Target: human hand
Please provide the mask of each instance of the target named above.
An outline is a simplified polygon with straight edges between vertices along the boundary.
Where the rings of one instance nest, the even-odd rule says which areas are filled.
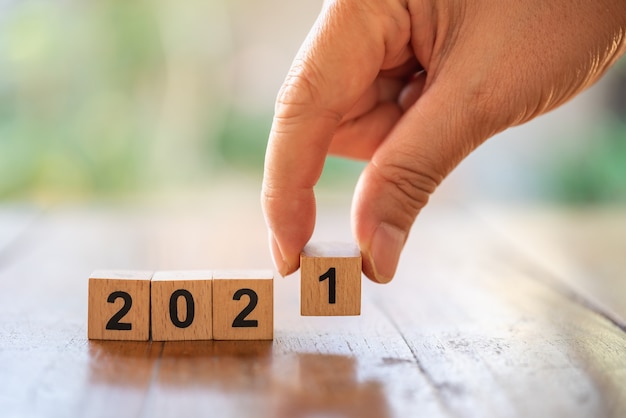
[[[327,153],[369,160],[358,182],[352,208],[352,227],[363,256],[363,272],[372,280],[383,283],[392,279],[403,247],[414,220],[440,182],[468,154],[493,134],[531,119],[558,106],[595,82],[622,53],[626,42],[626,1],[620,0],[339,0],[327,3],[295,59],[278,96],[266,155],[262,199],[274,261],[282,276],[292,273],[299,267],[299,253],[312,235],[315,219],[314,187],[321,173]]]

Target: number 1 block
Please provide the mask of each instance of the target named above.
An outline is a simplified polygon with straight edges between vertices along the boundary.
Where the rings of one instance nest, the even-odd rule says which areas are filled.
[[[339,316],[360,315],[361,303],[361,278],[362,262],[359,249],[354,244],[340,243],[317,243],[307,245],[302,252],[300,261],[301,283],[301,316]]]
[[[155,273],[152,279],[151,297],[152,331],[152,340],[160,341],[209,340],[213,339],[212,320],[212,271],[160,271]]]
[[[125,340],[148,341],[150,334],[150,289],[152,272],[142,271],[96,271],[91,274],[89,281],[88,300],[88,338],[104,340]]]
[[[213,277],[213,334],[215,340],[273,340],[273,273],[269,271],[215,271]]]

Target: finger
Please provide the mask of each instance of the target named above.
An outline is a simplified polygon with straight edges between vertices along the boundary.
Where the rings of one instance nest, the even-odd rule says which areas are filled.
[[[422,93],[426,79],[426,74],[422,71],[413,76],[407,85],[395,79],[378,78],[378,88],[382,91],[378,94],[380,102],[374,103],[375,94],[366,94],[356,106],[344,117],[345,121],[341,123],[334,136],[329,149],[330,154],[354,159],[369,160],[404,112],[418,100]],[[348,119],[350,115],[353,115],[352,119]],[[368,91],[374,90],[372,86]]]
[[[431,86],[408,110],[390,133],[385,141],[381,143],[360,178],[355,193],[352,210],[353,230],[363,255],[363,271],[370,279],[382,283],[390,281],[395,273],[400,254],[416,216],[427,202],[430,195],[450,171],[470,152],[483,136],[483,132],[473,129],[471,112],[458,111],[455,99],[455,87],[446,83]]]
[[[400,66],[390,69],[381,71],[373,84],[369,86],[363,95],[351,109],[343,117],[342,122],[358,117],[369,112],[378,104],[385,101],[398,102],[400,94],[407,89],[409,83],[414,84],[418,75],[422,75],[422,88],[425,77],[425,73],[415,58],[416,57],[412,57]]]
[[[413,76],[411,81],[407,84],[403,88],[399,95],[398,102],[401,108],[405,111],[409,108],[421,97],[426,81],[426,74],[423,70]]]
[[[423,70],[423,68],[416,58],[412,50],[407,45],[406,53],[407,59],[397,66],[391,67],[387,67],[380,72],[379,76],[383,77],[392,78],[390,77],[406,79],[414,74],[419,72]]]
[[[383,102],[367,113],[359,117],[346,122],[340,125],[336,132],[330,145],[329,152],[334,155],[355,159],[364,160],[369,160],[380,145],[385,139],[393,127],[401,117],[402,112],[400,108],[396,103],[388,102]]]
[[[262,196],[262,205],[270,233],[270,241],[276,267],[283,276],[294,271],[299,267],[299,253],[312,234],[315,218],[315,204],[313,188],[321,173],[332,137],[341,120],[375,80],[381,67],[404,58],[409,35],[409,23],[406,11],[399,2],[380,2],[347,1],[328,3],[297,56],[282,87],[278,97],[266,154]],[[381,15],[391,19],[379,19]],[[395,50],[391,45],[399,45]]]
[[[407,83],[401,79],[382,77],[378,77],[373,84],[368,87],[362,96],[342,118],[342,124],[372,111],[376,106],[382,102],[391,102],[396,103],[401,92]]]

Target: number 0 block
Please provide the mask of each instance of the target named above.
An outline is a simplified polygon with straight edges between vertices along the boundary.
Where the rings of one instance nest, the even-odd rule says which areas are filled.
[[[213,331],[215,340],[273,340],[273,273],[269,271],[215,271],[213,277]]]
[[[306,246],[301,254],[301,316],[337,316],[360,315],[361,301],[361,278],[362,262],[359,249],[353,244],[343,243],[311,243]]]
[[[88,311],[88,339],[115,340],[125,340],[148,341],[150,334],[150,289],[152,272],[142,271],[101,271],[92,272],[89,280]]]
[[[152,279],[151,292],[152,340],[159,341],[208,340],[213,339],[212,320],[212,271],[160,271],[155,273]]]

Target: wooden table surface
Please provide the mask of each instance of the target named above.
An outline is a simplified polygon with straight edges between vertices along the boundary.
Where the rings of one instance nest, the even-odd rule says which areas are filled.
[[[213,203],[191,201],[177,204],[81,205],[42,209],[24,205],[0,205],[0,417],[159,417],[163,416],[260,417],[586,417],[626,417],[626,209],[505,208],[433,204],[424,211],[413,230],[396,277],[388,286],[364,282],[361,317],[300,317],[299,312],[299,275],[275,279],[275,338],[273,342],[99,342],[86,339],[87,277],[96,268],[174,269],[271,267],[265,232],[256,193],[225,194]],[[350,239],[347,201],[329,199],[321,201],[316,239]]]

